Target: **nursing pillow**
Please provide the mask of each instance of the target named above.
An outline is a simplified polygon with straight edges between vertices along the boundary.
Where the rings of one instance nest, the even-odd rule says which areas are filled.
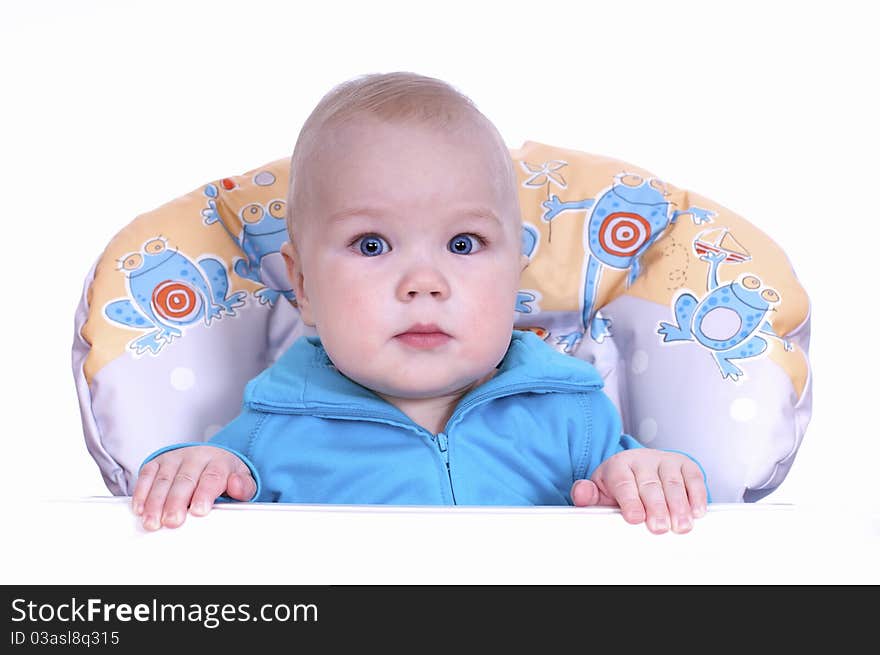
[[[518,179],[523,222],[522,249],[529,259],[517,298],[516,329],[531,330],[560,351],[592,362],[606,381],[606,391],[621,412],[625,431],[650,447],[687,451],[702,463],[714,502],[753,502],[775,490],[789,471],[810,418],[809,302],[782,249],[748,221],[708,199],[666,183],[641,168],[617,160],[528,141],[511,152]],[[86,444],[112,494],[130,495],[140,462],[153,451],[175,442],[206,440],[240,411],[244,386],[298,337],[315,332],[301,322],[279,250],[287,238],[285,218],[289,160],[283,158],[237,176],[211,182],[131,221],[107,244],[87,276],[75,317],[73,369]]]

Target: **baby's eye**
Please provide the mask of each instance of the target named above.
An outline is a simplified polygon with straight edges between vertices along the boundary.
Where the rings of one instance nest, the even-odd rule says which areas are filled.
[[[391,250],[388,244],[382,237],[375,235],[366,235],[356,240],[353,245],[357,245],[360,251],[364,256],[371,257],[383,254]]]
[[[452,253],[466,255],[471,254],[480,250],[483,246],[482,240],[477,235],[469,234],[459,234],[452,238],[448,244],[448,248]]]

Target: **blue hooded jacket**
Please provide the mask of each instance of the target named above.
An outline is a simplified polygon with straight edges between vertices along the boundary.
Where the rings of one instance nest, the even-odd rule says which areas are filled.
[[[442,432],[434,435],[373,392],[337,372],[317,337],[301,337],[272,365],[246,385],[243,412],[209,440],[209,444],[229,449],[249,465],[259,486],[253,500],[263,502],[424,505],[571,505],[569,491],[574,480],[588,478],[599,464],[620,450],[641,447],[635,439],[622,433],[619,412],[602,390],[603,382],[596,369],[584,361],[557,352],[531,332],[514,331],[508,351],[493,378],[463,396]]]

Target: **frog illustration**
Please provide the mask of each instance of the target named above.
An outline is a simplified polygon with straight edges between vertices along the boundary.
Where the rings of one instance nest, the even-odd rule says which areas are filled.
[[[536,311],[534,305],[538,300],[537,292],[520,290],[517,295],[515,311],[524,314],[530,314]]]
[[[536,254],[540,238],[539,232],[535,227],[527,223],[523,223],[521,235],[521,253],[531,260]],[[516,301],[516,312],[528,314],[539,310],[533,303],[537,303],[540,293],[534,290],[519,290]]]
[[[603,267],[628,271],[625,285],[630,286],[641,272],[640,257],[679,216],[690,213],[695,224],[710,221],[715,212],[694,206],[681,210],[672,210],[672,204],[666,199],[669,193],[664,183],[654,178],[646,180],[640,176],[624,172],[615,176],[613,183],[596,198],[589,198],[577,201],[561,201],[556,194],[541,204],[546,210],[541,219],[549,223],[560,214],[571,211],[591,210],[584,232],[584,249],[587,256],[585,268],[581,310],[583,331],[589,331],[592,339],[600,344],[610,333],[610,320],[602,317],[594,308]],[[573,344],[581,339],[576,333],[565,337]]]
[[[216,201],[219,192],[216,185],[208,184],[203,191],[208,198],[208,207],[201,211],[206,225],[220,223],[247,257],[236,258],[233,263],[233,271],[240,276],[264,286],[254,292],[260,303],[273,306],[281,294],[291,301],[296,300],[293,291],[289,286],[280,249],[281,245],[288,240],[286,224],[286,201],[279,199],[271,200],[265,206],[259,203],[249,203],[238,212],[242,227],[238,235],[232,234],[220,217]],[[274,176],[266,170],[254,177],[257,185],[266,186],[275,182]]]
[[[165,344],[182,335],[182,329],[191,326],[201,318],[208,327],[214,319],[223,315],[236,316],[235,308],[244,305],[245,292],[236,292],[227,298],[228,280],[225,266],[217,259],[207,256],[194,262],[177,250],[168,249],[166,238],[158,236],[144,243],[140,251],[128,254],[121,258],[119,268],[124,272],[128,297],[109,302],[104,309],[104,315],[112,321],[131,328],[153,331],[130,342],[130,346],[139,355],[148,350],[156,355]]]
[[[780,295],[773,289],[764,287],[760,279],[751,273],[744,273],[736,281],[720,286],[718,279],[718,267],[729,257],[727,252],[706,252],[699,258],[710,264],[707,284],[708,292],[700,301],[692,293],[684,293],[678,296],[674,303],[675,325],[660,321],[657,333],[663,336],[663,342],[696,341],[711,351],[722,373],[722,377],[737,381],[744,372],[730,361],[755,357],[767,350],[767,341],[756,333],[761,333],[781,340],[786,351],[792,350],[792,344],[776,335],[767,317],[781,301]]]

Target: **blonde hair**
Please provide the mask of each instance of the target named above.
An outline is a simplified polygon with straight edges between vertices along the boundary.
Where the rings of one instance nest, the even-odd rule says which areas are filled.
[[[287,205],[287,227],[292,238],[295,217],[303,210],[302,192],[297,182],[302,177],[305,165],[313,148],[326,128],[339,125],[358,115],[370,115],[389,122],[416,121],[442,128],[468,117],[476,119],[485,125],[497,142],[512,196],[518,215],[518,198],[512,161],[508,150],[497,129],[477,108],[471,99],[444,81],[408,72],[394,72],[381,74],[368,74],[343,82],[332,89],[320,100],[302,126],[291,157]]]

